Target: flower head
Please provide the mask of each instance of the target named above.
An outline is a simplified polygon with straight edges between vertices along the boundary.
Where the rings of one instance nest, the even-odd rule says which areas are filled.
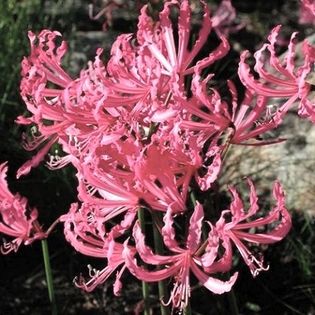
[[[201,241],[201,230],[203,218],[203,208],[198,202],[190,219],[190,223],[188,232],[188,236],[184,245],[180,246],[175,237],[176,233],[173,226],[173,212],[170,206],[164,217],[164,225],[162,229],[162,234],[165,245],[170,253],[169,255],[162,255],[154,254],[151,250],[145,243],[145,239],[138,222],[134,225],[133,234],[138,254],[145,263],[163,267],[160,270],[150,271],[138,266],[135,259],[126,242],[123,254],[126,260],[126,265],[130,272],[139,279],[149,282],[153,282],[172,277],[174,280],[174,285],[171,294],[170,301],[177,308],[182,309],[187,305],[190,295],[190,272],[192,272],[201,283],[210,291],[217,294],[221,294],[230,290],[237,278],[237,272],[229,280],[223,281],[212,277],[208,274],[216,272],[226,269],[226,260],[232,257],[222,259],[217,261],[219,245],[219,239],[214,237],[213,232],[209,232],[207,244],[204,254],[198,253],[198,249],[202,246]],[[205,271],[207,267],[209,272]],[[212,264],[214,268],[211,270]]]
[[[120,269],[116,276],[116,280],[114,284],[114,293],[118,295],[121,287],[120,278],[126,267],[124,259],[122,255],[123,247],[121,243],[115,241],[115,237],[120,236],[131,224],[134,220],[134,216],[130,216],[126,215],[122,223],[115,225],[110,232],[105,227],[105,221],[101,214],[96,212],[94,208],[88,205],[84,204],[80,207],[76,204],[72,204],[68,213],[59,218],[64,224],[64,233],[67,240],[77,251],[85,255],[98,258],[107,259],[107,265],[101,270],[97,270],[89,265],[89,279],[87,280],[81,275],[73,280],[77,286],[89,292],[106,281],[119,267]],[[130,247],[130,251],[134,253],[134,249]]]
[[[253,220],[252,217],[256,216],[259,210],[257,194],[253,184],[249,179],[248,183],[250,188],[250,207],[246,213],[243,203],[235,188],[230,188],[233,199],[229,209],[222,212],[221,217],[217,223],[216,228],[222,239],[229,242],[233,242],[239,251],[246,264],[249,266],[251,272],[254,277],[258,275],[260,271],[266,270],[270,267],[263,265],[263,256],[256,257],[244,243],[247,242],[257,244],[271,244],[282,240],[288,233],[291,227],[291,218],[285,206],[284,193],[279,182],[275,182],[273,190],[274,197],[277,202],[276,206],[264,217],[262,216]],[[228,221],[225,216],[229,216],[232,218]],[[262,228],[267,231],[261,232]]]
[[[0,232],[14,239],[9,242],[5,242],[1,247],[1,253],[6,254],[12,251],[16,252],[21,244],[27,245],[38,239],[42,239],[46,237],[45,233],[41,231],[41,229],[36,221],[38,216],[36,208],[31,210],[27,209],[27,200],[17,194],[15,196],[9,191],[6,179],[7,168],[6,163],[1,163],[0,167]]]
[[[253,93],[263,96],[273,98],[282,98],[287,100],[277,109],[276,119],[281,120],[296,101],[299,101],[299,114],[303,117],[309,117],[313,122],[315,121],[314,106],[313,102],[307,100],[311,93],[311,85],[307,79],[308,75],[312,72],[312,68],[314,64],[315,57],[314,53],[315,49],[305,40],[302,46],[303,58],[301,65],[296,61],[297,57],[295,40],[297,33],[293,33],[291,37],[287,52],[283,61],[276,54],[275,47],[280,29],[282,25],[277,25],[271,32],[268,38],[269,43],[263,45],[255,54],[256,63],[254,69],[259,75],[259,79],[255,79],[250,72],[250,68],[245,62],[248,52],[246,51],[241,54],[241,60],[239,66],[239,76],[245,86]],[[266,51],[271,57],[266,58]]]
[[[200,2],[204,11],[202,26],[197,39],[192,49],[188,50],[188,45],[191,32],[190,27],[192,11],[188,0],[179,1],[175,0],[164,3],[164,8],[160,14],[160,21],[157,25],[146,14],[147,6],[142,7],[140,19],[139,30],[141,32],[138,37],[142,45],[148,49],[152,55],[159,61],[162,66],[162,73],[174,80],[175,76],[179,76],[178,80],[179,84],[183,83],[184,76],[194,72],[194,60],[197,55],[206,42],[212,29],[212,24],[208,7],[203,1]],[[198,62],[200,68],[205,68],[224,56],[229,51],[229,44],[224,36],[219,35],[221,42],[219,46],[207,57]],[[178,30],[174,30],[170,17],[170,12],[171,8],[179,8],[178,19]],[[176,31],[178,35],[178,43],[176,43],[174,35]]]

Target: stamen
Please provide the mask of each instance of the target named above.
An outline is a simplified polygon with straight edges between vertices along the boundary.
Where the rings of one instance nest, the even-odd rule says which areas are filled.
[[[66,156],[62,157],[57,154],[58,150],[56,150],[54,155],[49,154],[49,160],[50,161],[46,162],[47,167],[52,170],[60,169],[62,168],[71,162],[71,156]]]
[[[269,104],[271,105],[267,105],[266,108],[265,116],[259,119],[254,122],[255,126],[257,126],[257,127],[270,122],[273,121],[274,121],[274,116],[277,114],[278,110],[277,111],[278,106],[275,104]]]
[[[45,136],[36,134],[38,133],[36,126],[32,126],[30,130],[30,132],[31,134],[29,138],[26,133],[23,133],[22,136],[22,145],[25,150],[30,151],[34,150],[35,149],[47,139]]]
[[[94,268],[89,264],[88,266],[87,264],[87,266],[89,270],[89,276],[94,279],[98,277],[100,273],[100,271]]]
[[[4,239],[3,238],[3,243],[0,247],[0,252],[4,255],[5,255],[13,251],[16,252],[17,252],[19,246],[16,241],[15,243],[14,241],[8,242]]]
[[[250,254],[248,257],[248,265],[253,276],[254,277],[258,276],[261,271],[265,271],[269,270],[269,265],[264,266],[264,260],[262,256],[260,259],[257,259],[254,255]]]

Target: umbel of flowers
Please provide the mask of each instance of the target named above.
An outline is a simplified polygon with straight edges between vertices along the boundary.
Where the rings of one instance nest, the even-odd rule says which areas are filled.
[[[90,268],[90,278],[76,277],[76,285],[88,291],[105,282],[111,275],[115,273],[114,291],[117,295],[122,288],[121,277],[126,271],[144,282],[156,282],[169,279],[170,298],[161,302],[182,310],[187,306],[190,296],[190,278],[192,274],[212,293],[219,294],[230,291],[238,276],[232,265],[232,258],[238,251],[254,277],[269,267],[260,255],[252,253],[249,244],[271,244],[279,241],[286,236],[291,226],[291,219],[285,205],[284,193],[279,182],[273,184],[274,206],[268,211],[260,211],[255,185],[248,179],[249,199],[247,208],[235,187],[229,188],[232,199],[229,207],[220,209],[221,213],[217,221],[209,222],[212,211],[194,199],[200,191],[210,191],[213,184],[218,180],[228,148],[234,145],[265,145],[256,138],[280,125],[286,113],[298,102],[298,114],[315,122],[314,101],[310,98],[311,84],[305,79],[314,67],[315,48],[303,43],[304,64],[295,65],[294,33],[283,61],[276,56],[275,47],[280,26],[272,30],[265,45],[255,55],[255,78],[246,62],[247,52],[242,53],[239,68],[239,76],[244,85],[245,95],[243,99],[238,98],[236,88],[232,81],[228,81],[229,97],[221,97],[219,91],[208,86],[215,74],[203,75],[206,69],[229,52],[228,32],[223,28],[229,21],[211,15],[207,6],[202,0],[199,4],[203,12],[200,30],[192,36],[192,11],[188,0],[172,0],[165,3],[158,20],[151,19],[146,6],[142,7],[136,34],[121,34],[113,44],[109,60],[105,62],[100,48],[94,59],[76,79],[67,74],[61,63],[68,46],[56,39],[62,35],[55,31],[44,30],[37,35],[30,32],[31,53],[22,62],[21,95],[27,107],[28,115],[17,118],[17,123],[36,127],[36,132],[24,138],[24,148],[36,151],[33,158],[20,167],[16,177],[24,176],[45,159],[50,169],[62,168],[70,163],[77,169],[78,199],[58,220],[64,224],[65,238],[79,253],[104,260],[104,269],[97,270]],[[16,251],[22,243],[26,245],[37,239],[47,238],[51,229],[43,231],[37,221],[37,210],[28,210],[26,200],[9,192],[5,179],[7,168],[5,162],[0,169],[0,231],[13,239],[2,245],[2,252]],[[197,57],[211,34],[216,38],[217,46],[201,59]],[[150,246],[148,234],[157,229],[163,250],[159,252]],[[64,156],[48,156],[53,143],[58,143],[63,147]],[[153,222],[150,228],[144,228],[141,212]],[[282,99],[277,109],[269,110],[273,98]],[[175,228],[175,221],[183,222],[182,217],[188,218],[186,226]],[[232,10],[230,1],[223,1],[224,5]]]

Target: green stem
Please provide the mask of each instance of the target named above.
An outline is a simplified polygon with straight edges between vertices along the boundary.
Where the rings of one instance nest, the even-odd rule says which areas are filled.
[[[163,244],[162,240],[161,235],[156,225],[153,224],[154,244],[155,249],[157,254],[163,254]],[[160,301],[167,301],[168,299],[168,292],[167,285],[165,281],[162,280],[158,282],[158,286],[159,296]],[[161,303],[160,306],[161,311],[161,315],[168,315],[171,313],[170,312],[169,308]]]
[[[142,282],[142,292],[144,304],[144,315],[148,315],[150,314],[149,297],[149,286],[147,282],[143,281]],[[138,212],[138,217],[141,228],[144,233],[145,230],[145,222],[144,209],[142,208],[140,208]]]
[[[190,194],[190,198],[192,203],[195,208],[196,205],[196,198],[194,193],[191,189]]]
[[[227,293],[227,296],[230,310],[231,314],[232,315],[239,315],[239,312],[236,297],[233,289],[231,289],[231,291]]]
[[[192,313],[190,300],[189,300],[187,305],[184,310],[184,315],[191,315]],[[190,193],[190,198],[193,205],[195,207],[197,202],[195,194],[193,190],[191,190]]]
[[[47,239],[42,239],[41,241],[45,270],[47,285],[49,298],[51,305],[51,311],[52,315],[57,315],[57,308],[54,291],[53,282],[52,272],[50,262]]]
[[[189,300],[187,305],[184,310],[184,315],[191,315],[192,313],[191,309],[191,305],[190,300]]]

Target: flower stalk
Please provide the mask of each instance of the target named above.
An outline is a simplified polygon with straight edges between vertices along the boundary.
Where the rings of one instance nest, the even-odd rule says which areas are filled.
[[[230,292],[227,293],[227,297],[231,314],[232,315],[239,315],[239,311],[237,303],[237,301],[234,290],[233,291],[233,287]]]
[[[189,301],[187,305],[184,310],[184,315],[192,315],[191,304],[189,299]]]
[[[149,286],[148,282],[144,281],[142,281],[142,291],[144,310],[144,315],[150,315],[149,295]],[[145,224],[146,226],[145,217],[144,208],[140,208],[138,211],[138,218],[142,230],[145,231]]]
[[[42,239],[41,241],[43,257],[47,284],[48,294],[51,306],[51,313],[52,315],[56,315],[58,314],[56,301],[55,296],[53,283],[53,279],[50,261],[50,259],[47,239]]]
[[[160,300],[161,301],[160,305],[161,315],[169,315],[170,313],[169,307],[163,303],[161,302],[166,301],[169,299],[169,295],[167,285],[164,279],[158,282],[159,301]],[[153,224],[154,248],[155,247],[156,254],[163,254],[164,250],[163,249],[163,243],[160,232],[155,224]],[[154,220],[154,217],[151,218]]]

